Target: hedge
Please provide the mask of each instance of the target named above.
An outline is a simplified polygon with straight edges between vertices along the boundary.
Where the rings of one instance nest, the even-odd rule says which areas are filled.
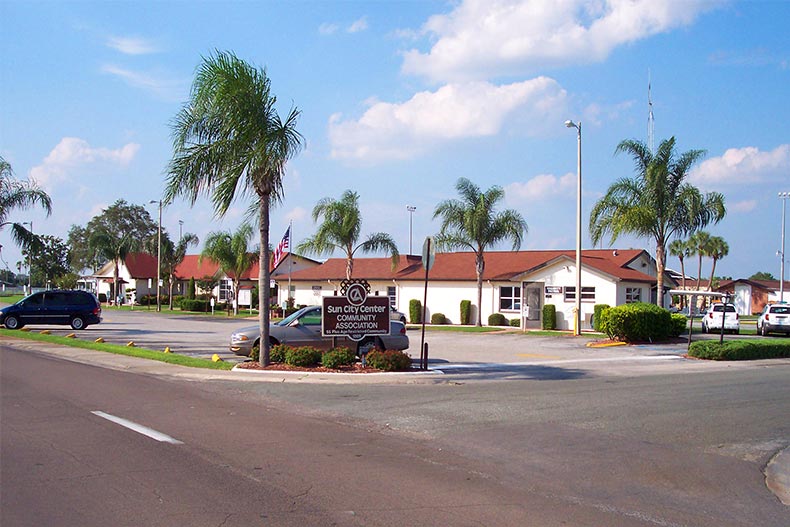
[[[716,340],[705,340],[692,342],[689,349],[689,355],[696,358],[712,360],[752,360],[778,358],[790,358],[790,341],[761,339],[757,340],[733,340],[720,343]]]
[[[292,366],[299,367],[308,367],[317,365],[321,362],[322,354],[321,350],[310,346],[304,346],[296,348],[292,348],[285,353],[285,363]]]
[[[330,350],[323,354],[321,360],[321,365],[327,368],[336,369],[342,366],[348,366],[353,365],[356,361],[356,354],[346,347],[339,347]]]
[[[638,341],[656,341],[665,340],[671,336],[680,335],[677,331],[679,324],[673,320],[669,311],[656,305],[647,303],[632,303],[601,310],[598,325],[601,331],[607,334],[611,339],[629,342]]]
[[[409,317],[410,323],[414,324],[418,324],[422,323],[422,308],[421,301],[417,299],[412,299],[409,303]]]
[[[601,314],[605,309],[609,309],[611,306],[607,304],[594,304],[593,321],[593,330],[600,332],[601,330],[600,326]]]
[[[445,315],[441,313],[434,313],[431,317],[431,324],[434,325],[442,325],[447,323],[447,320]]]
[[[411,357],[402,351],[392,350],[383,351],[378,349],[374,349],[366,355],[366,364],[373,368],[384,371],[407,371],[411,369]]]
[[[181,310],[185,311],[206,312],[210,311],[210,301],[201,299],[191,299],[185,298],[181,300],[180,306]]]
[[[460,303],[460,325],[469,325],[471,318],[471,305],[472,305],[470,300],[462,300]]]
[[[543,307],[543,311],[542,330],[552,330],[556,329],[556,306],[553,304],[545,304]]]
[[[488,318],[488,326],[508,326],[509,322],[503,314],[499,313],[492,313]]]

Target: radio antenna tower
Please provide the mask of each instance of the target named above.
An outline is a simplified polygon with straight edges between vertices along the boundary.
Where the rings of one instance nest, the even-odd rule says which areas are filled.
[[[648,70],[648,111],[647,134],[648,147],[651,154],[654,154],[654,120],[653,107],[651,95],[651,81],[650,70]]]

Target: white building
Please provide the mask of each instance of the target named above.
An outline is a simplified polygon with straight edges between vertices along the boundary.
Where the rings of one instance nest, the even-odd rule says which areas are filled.
[[[485,324],[492,313],[501,313],[509,319],[520,318],[524,328],[541,328],[543,304],[555,304],[558,329],[572,329],[575,302],[575,251],[492,251],[485,254],[480,320]],[[654,302],[656,295],[655,261],[645,250],[622,250],[586,250],[582,252],[582,284],[581,299],[583,327],[588,329],[595,304],[618,305],[631,302]],[[477,321],[477,278],[474,252],[437,253],[435,263],[430,272],[426,306],[426,320],[430,320],[432,313],[442,313],[452,324],[460,323],[460,301],[469,300],[472,304],[471,324]],[[416,299],[423,303],[425,272],[419,256],[402,256],[393,270],[390,258],[354,258],[353,279],[366,279],[371,287],[370,295],[389,296],[392,306],[408,315],[410,300]],[[321,264],[290,273],[291,294],[297,305],[320,305],[322,296],[340,294],[341,283],[345,278],[346,262],[344,258],[332,258]],[[282,303],[288,296],[282,273],[274,278],[279,286],[278,302]],[[664,284],[666,291],[676,285],[667,277]]]

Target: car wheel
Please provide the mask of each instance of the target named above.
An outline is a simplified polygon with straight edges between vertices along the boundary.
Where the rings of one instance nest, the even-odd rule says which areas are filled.
[[[760,334],[763,336],[768,336],[767,326],[764,323],[762,327],[761,326]]]
[[[5,318],[4,324],[7,329],[12,330],[20,329],[22,326],[19,320],[16,316],[10,315]]]
[[[86,325],[84,320],[82,317],[76,316],[77,317],[73,317],[70,323],[71,327],[75,330],[80,330],[85,329]]]

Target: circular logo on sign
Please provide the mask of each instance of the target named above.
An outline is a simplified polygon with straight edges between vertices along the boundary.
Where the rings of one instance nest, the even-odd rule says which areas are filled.
[[[363,284],[356,283],[350,285],[347,290],[346,295],[347,298],[352,305],[360,305],[364,303],[367,297],[367,292]]]

